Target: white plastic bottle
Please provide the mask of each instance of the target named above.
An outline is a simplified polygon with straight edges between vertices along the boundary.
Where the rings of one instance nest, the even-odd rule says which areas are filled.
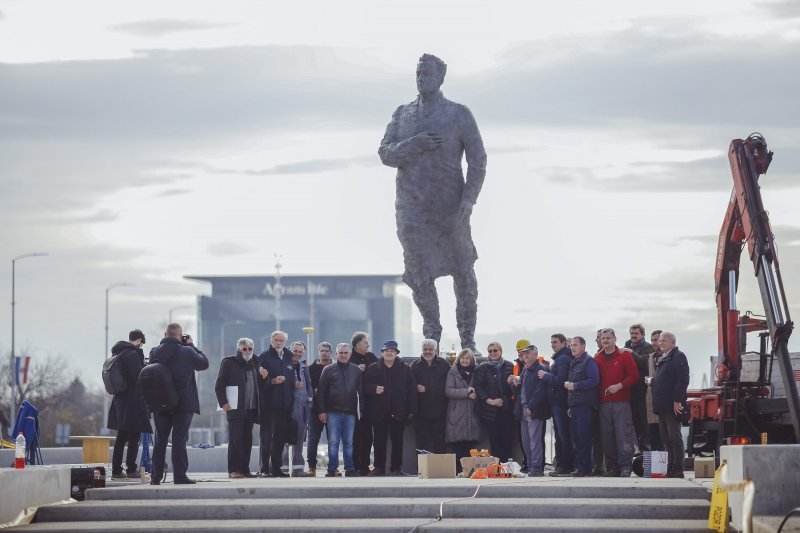
[[[25,469],[26,439],[21,431],[17,437],[15,443],[15,467],[18,469]]]

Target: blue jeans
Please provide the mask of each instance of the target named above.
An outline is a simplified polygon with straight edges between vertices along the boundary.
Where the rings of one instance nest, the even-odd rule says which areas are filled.
[[[338,469],[339,463],[339,445],[340,439],[343,447],[343,452],[345,472],[355,470],[353,458],[353,438],[355,427],[355,415],[342,413],[327,413],[328,443],[328,454],[329,458],[328,471],[334,471]]]
[[[593,407],[585,405],[575,405],[570,408],[570,424],[571,434],[576,451],[575,462],[576,469],[588,474],[592,471],[592,439]]]
[[[567,413],[567,405],[560,403],[552,403],[551,408],[554,424],[554,429],[558,436],[557,443],[558,448],[556,451],[558,462],[557,466],[560,468],[572,469],[573,465],[573,444],[570,429],[570,422]]]

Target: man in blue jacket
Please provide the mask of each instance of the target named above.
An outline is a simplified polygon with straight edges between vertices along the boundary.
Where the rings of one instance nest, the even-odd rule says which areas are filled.
[[[545,420],[550,416],[547,398],[549,386],[542,380],[538,378],[538,372],[543,371],[545,367],[538,360],[538,348],[534,345],[528,345],[521,353],[525,366],[518,381],[514,379],[515,393],[515,417],[519,420],[524,445],[528,459],[529,468],[528,477],[539,477],[543,476],[542,466],[544,457],[544,449],[542,445],[542,434]]]
[[[674,478],[683,478],[684,444],[681,432],[681,418],[686,409],[687,390],[690,380],[690,372],[686,355],[677,347],[675,335],[669,332],[661,332],[659,339],[659,344],[663,354],[656,362],[656,372],[651,384],[652,388],[653,412],[658,415],[662,442],[668,452],[669,458],[667,476]]]
[[[196,482],[187,477],[188,461],[186,446],[190,424],[194,414],[200,414],[199,403],[195,372],[208,369],[209,363],[205,355],[195,347],[191,335],[183,335],[181,325],[173,322],[166,327],[165,336],[157,347],[152,348],[149,361],[162,363],[170,369],[172,381],[179,400],[174,410],[154,413],[155,432],[153,456],[152,485],[158,485],[163,476],[167,444],[171,431],[172,435],[172,455],[174,484],[195,484]]]
[[[260,407],[259,415],[260,429],[260,475],[267,477],[290,477],[281,470],[283,449],[287,440],[294,401],[296,376],[293,364],[291,351],[285,346],[288,336],[284,331],[274,331],[270,338],[270,348],[258,356],[260,367],[259,393]]]
[[[549,371],[538,370],[538,378],[544,381],[549,386],[548,403],[552,413],[556,439],[556,447],[555,456],[557,467],[555,471],[550,473],[551,476],[569,476],[573,468],[573,449],[569,418],[567,414],[568,407],[567,402],[567,392],[563,385],[568,379],[570,366],[572,359],[570,349],[567,345],[566,337],[562,333],[551,334],[551,346],[554,352],[552,357],[553,363]]]
[[[570,365],[568,380],[563,386],[568,395],[569,414],[571,427],[571,434],[576,452],[575,459],[576,468],[570,475],[576,477],[585,477],[591,475],[592,469],[592,435],[593,417],[599,406],[599,370],[595,361],[586,351],[586,340],[580,336],[573,336],[570,342],[570,351],[573,358]]]

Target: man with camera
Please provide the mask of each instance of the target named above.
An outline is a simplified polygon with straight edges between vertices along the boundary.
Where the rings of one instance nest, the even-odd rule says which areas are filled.
[[[209,366],[208,358],[194,345],[190,335],[184,335],[181,326],[176,323],[170,323],[166,329],[165,336],[157,347],[152,348],[149,361],[161,363],[169,369],[178,399],[178,405],[173,410],[154,413],[155,431],[153,459],[152,484],[159,485],[164,472],[166,450],[170,432],[172,433],[172,456],[174,484],[195,484],[196,482],[187,477],[188,459],[186,448],[189,429],[194,414],[200,414],[198,393],[195,375],[195,371],[207,370]]]

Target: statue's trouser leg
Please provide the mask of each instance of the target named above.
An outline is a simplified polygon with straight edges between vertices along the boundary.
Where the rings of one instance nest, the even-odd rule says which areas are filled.
[[[440,321],[440,315],[438,295],[433,279],[416,284],[409,284],[412,290],[413,299],[423,318],[423,334],[425,338],[433,339],[440,343],[442,328]]]
[[[459,331],[462,348],[475,348],[475,342],[474,337],[477,318],[477,302],[478,290],[477,281],[474,268],[470,267],[469,271],[454,276],[454,287],[457,305],[456,310],[457,327]]]

